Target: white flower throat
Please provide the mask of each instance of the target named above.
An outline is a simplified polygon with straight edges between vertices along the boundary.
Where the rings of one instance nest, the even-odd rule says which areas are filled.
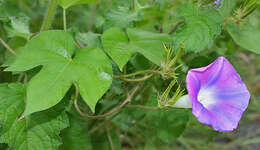
[[[198,98],[197,96],[199,102],[205,107],[206,107],[206,108],[211,106],[215,104],[216,103],[215,94],[215,90],[212,88],[204,88],[202,87],[199,92],[198,94]]]

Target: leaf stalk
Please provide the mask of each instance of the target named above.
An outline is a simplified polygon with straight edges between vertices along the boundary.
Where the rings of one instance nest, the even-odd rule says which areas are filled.
[[[41,31],[45,31],[49,29],[51,26],[55,13],[56,8],[58,3],[58,0],[50,0],[50,2],[46,13],[45,18],[42,25],[41,30]]]
[[[63,8],[63,22],[64,30],[66,33],[67,29],[66,16],[66,9]]]
[[[5,48],[14,55],[18,55],[17,54],[5,41],[0,37],[0,41]]]

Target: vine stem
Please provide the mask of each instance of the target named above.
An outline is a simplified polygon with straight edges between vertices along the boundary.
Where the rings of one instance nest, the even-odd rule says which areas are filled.
[[[174,26],[169,32],[168,34],[170,35],[174,33],[178,28],[178,27],[186,22],[182,21],[179,21],[181,22],[177,22]]]
[[[109,112],[102,115],[94,115],[94,116],[86,114],[80,110],[80,109],[77,102],[78,102],[79,91],[78,87],[76,83],[73,83],[73,84],[75,87],[75,93],[74,106],[79,114],[83,117],[93,119],[100,119],[105,118],[114,114],[130,103],[132,99],[140,88],[141,86],[140,84],[136,86],[129,96],[118,106],[113,109]]]
[[[156,110],[154,111],[161,109],[158,107],[152,107],[140,105],[128,105],[125,107],[130,108],[137,108],[149,110]]]
[[[97,130],[106,125],[107,122],[113,119],[116,115],[115,115],[111,117],[106,119],[106,120],[98,124],[92,128],[89,132],[91,134],[95,133]]]
[[[106,128],[107,136],[111,149],[111,150],[115,150],[115,145],[114,147],[113,141],[111,137],[110,131],[108,127],[108,123],[105,128]]]
[[[91,12],[90,23],[89,21],[88,30],[90,32],[92,32],[92,28],[94,23],[94,21],[96,14],[97,4],[94,4]]]
[[[129,93],[127,89],[127,83],[128,82],[124,81],[124,91],[126,95],[127,98],[129,95]],[[124,76],[127,72],[127,69],[125,65],[124,70]]]
[[[41,30],[41,31],[45,31],[49,29],[52,23],[53,18],[55,14],[55,11],[57,6],[58,0],[50,0],[50,2],[46,13],[45,18],[42,25]]]
[[[135,12],[135,0],[132,0],[132,8]]]
[[[134,72],[136,73],[126,74],[121,76],[117,76],[115,75],[112,77],[119,78],[124,78],[138,75],[148,73],[155,73],[153,74],[158,73],[160,73],[160,71],[156,70],[141,70],[143,71]]]
[[[152,77],[154,75],[152,74],[148,75],[147,75],[141,78],[131,79],[126,78],[122,77],[117,77],[113,76],[113,78],[119,79],[127,82],[141,82],[146,80]]]
[[[111,8],[111,0],[107,0],[107,7],[110,8]]]
[[[67,29],[66,18],[66,9],[63,8],[63,22],[64,30],[66,33]]]
[[[0,37],[0,41],[5,48],[14,55],[18,55],[17,54],[5,41]]]

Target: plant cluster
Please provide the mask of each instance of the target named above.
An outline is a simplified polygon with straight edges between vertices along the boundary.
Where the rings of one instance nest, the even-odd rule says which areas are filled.
[[[173,148],[174,142],[184,131],[192,114],[202,123],[210,126],[217,131],[231,131],[237,128],[238,123],[249,102],[250,95],[246,86],[240,77],[233,55],[239,51],[234,47],[239,47],[245,51],[260,54],[260,28],[248,20],[249,16],[255,12],[260,4],[260,0],[142,0],[0,0],[0,104],[0,149],[25,150],[110,150],[144,149],[148,150]]]

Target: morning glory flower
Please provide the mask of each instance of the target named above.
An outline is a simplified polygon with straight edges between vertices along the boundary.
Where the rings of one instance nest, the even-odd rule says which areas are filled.
[[[221,1],[222,0],[217,0],[213,2],[215,3],[213,4],[220,5]]]
[[[247,107],[250,99],[250,94],[245,84],[241,79],[239,75],[231,64],[227,59],[223,57],[219,57],[211,64],[205,67],[194,69],[189,70],[188,74],[186,78],[188,94],[192,105],[192,112],[197,118],[201,123],[209,125],[215,130],[220,131],[231,131],[236,128],[237,128],[239,120],[241,119],[243,113]]]

